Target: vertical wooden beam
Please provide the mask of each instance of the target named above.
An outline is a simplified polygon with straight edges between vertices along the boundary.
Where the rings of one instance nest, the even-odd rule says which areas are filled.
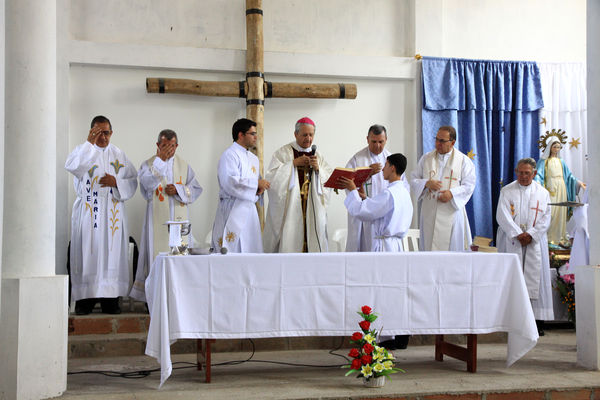
[[[264,49],[263,30],[263,21],[262,0],[246,0],[246,30],[247,34],[246,69],[247,74],[246,79],[248,86],[248,92],[246,98],[246,112],[247,118],[257,122],[257,137],[256,154],[259,160],[259,165],[260,175],[264,177],[264,155],[263,151],[264,135],[264,91],[263,87],[264,83],[264,60],[263,53]],[[264,227],[264,207],[257,206],[262,229]]]

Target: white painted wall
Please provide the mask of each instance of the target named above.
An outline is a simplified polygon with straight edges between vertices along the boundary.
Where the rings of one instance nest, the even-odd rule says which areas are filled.
[[[127,152],[128,156],[137,167],[146,159],[155,153],[156,136],[161,129],[170,128],[178,132],[180,144],[177,152],[190,163],[205,191],[191,207],[193,229],[197,238],[202,239],[211,229],[217,205],[218,190],[216,167],[219,156],[232,142],[231,127],[236,118],[245,117],[245,101],[237,98],[212,98],[181,95],[145,94],[145,77],[158,75],[206,80],[240,80],[240,74],[184,72],[73,66],[71,74],[69,150],[86,139],[90,121],[97,114],[103,114],[111,119],[114,131],[112,142]],[[353,80],[360,88],[357,100],[289,99],[267,99],[265,110],[265,164],[269,163],[272,154],[278,147],[293,140],[293,127],[296,120],[308,114],[317,123],[316,145],[332,166],[344,166],[353,153],[366,145],[366,134],[369,126],[377,122],[388,127],[389,137],[388,148],[408,154],[410,170],[416,165],[416,138],[413,111],[413,82],[401,80],[363,80]],[[146,203],[139,192],[127,204],[130,231],[139,243]],[[329,235],[336,229],[346,227],[346,215],[343,203],[344,196],[334,194],[329,209]],[[332,82],[329,78],[270,76],[270,80]],[[69,185],[69,208],[74,200],[73,185]]]
[[[447,57],[511,60],[553,61],[585,61],[586,47],[586,0],[505,0],[501,1],[487,0],[443,0],[443,16],[441,24],[442,36],[442,53],[437,55]],[[426,54],[433,56],[437,54]]]
[[[4,155],[5,118],[5,35],[5,0],[0,0],[0,154]],[[4,162],[0,162],[0,221],[3,221],[3,210],[4,188]],[[0,228],[0,283],[2,278],[2,264],[3,230]],[[1,283],[0,286],[0,300],[1,296]]]
[[[177,0],[173,1],[121,0],[70,0],[70,24],[72,37],[77,40],[107,43],[118,43],[227,49],[246,49],[245,22],[245,0]],[[396,56],[406,56],[410,43],[411,25],[398,16],[407,16],[411,1],[407,0],[290,0],[264,0],[264,46],[267,51],[296,53]]]

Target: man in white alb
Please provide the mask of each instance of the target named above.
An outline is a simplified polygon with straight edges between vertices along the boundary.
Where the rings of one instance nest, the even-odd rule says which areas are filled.
[[[177,220],[184,221],[189,220],[189,213],[188,206],[196,200],[202,192],[202,188],[195,178],[195,173],[189,164],[175,153],[178,146],[178,138],[176,133],[169,129],[163,129],[158,136],[156,154],[142,163],[138,175],[142,195],[147,202],[146,213],[140,245],[140,251],[135,280],[129,296],[141,301],[145,301],[145,281],[156,256],[161,252],[169,252],[169,234],[164,222]]]
[[[358,192],[361,198],[372,198],[386,189],[388,185],[388,181],[384,179],[382,169],[386,162],[387,157],[391,154],[385,147],[387,140],[387,132],[384,126],[375,124],[371,126],[368,131],[367,140],[368,146],[356,153],[347,163],[346,168],[371,167],[371,174],[369,178],[362,187],[358,188]],[[348,213],[346,249],[345,252],[362,251],[371,251],[372,230],[370,221],[362,221]],[[401,181],[409,191],[410,186],[402,173]]]
[[[220,156],[218,165],[219,201],[212,232],[212,247],[218,252],[225,247],[229,252],[244,253],[263,253],[260,222],[255,202],[260,201],[265,190],[269,188],[269,182],[260,178],[259,161],[256,155],[249,150],[255,148],[257,137],[256,122],[243,118],[234,123],[232,129],[233,144]]]
[[[543,335],[543,321],[554,319],[547,236],[551,220],[550,197],[548,191],[534,180],[536,173],[536,162],[531,158],[526,158],[519,161],[516,168],[517,180],[507,185],[501,189],[496,216],[498,224],[497,239],[497,247],[499,252],[512,253],[517,254],[522,263],[524,277],[540,335]]]
[[[401,179],[407,164],[406,157],[399,153],[388,156],[382,171],[384,179],[390,184],[383,191],[371,198],[362,198],[356,189],[354,182],[348,178],[342,177],[337,181],[349,191],[344,203],[349,214],[361,221],[371,223],[373,232],[371,247],[372,251],[389,252],[403,252],[402,240],[409,228],[412,220],[413,210],[410,194]],[[410,335],[397,335],[393,338],[381,338],[381,345],[389,349],[406,349]]]
[[[327,223],[326,209],[331,191],[323,186],[333,171],[316,149],[316,145],[312,145],[316,127],[314,122],[307,116],[297,121],[294,132],[295,141],[283,146],[274,153],[265,177],[271,184],[268,194],[269,200],[264,233],[264,252],[328,252]]]
[[[422,156],[418,163],[417,169],[411,174],[411,191],[420,204],[419,223],[421,234],[420,247],[421,251],[461,251],[469,249],[472,241],[471,233],[465,207],[472,195],[476,182],[475,169],[471,159],[454,147],[456,140],[456,130],[450,126],[441,126],[436,134],[435,143],[436,149]]]
[[[73,179],[76,196],[72,211],[70,257],[71,294],[76,303],[76,314],[81,315],[89,314],[99,300],[104,313],[117,314],[121,312],[118,302],[118,296],[127,295],[130,277],[128,262],[128,237],[125,206],[124,202],[133,196],[137,187],[136,170],[123,151],[109,143],[113,133],[110,121],[105,116],[97,116],[92,121],[90,130],[86,142],[76,147],[66,160],[65,169],[74,175]]]

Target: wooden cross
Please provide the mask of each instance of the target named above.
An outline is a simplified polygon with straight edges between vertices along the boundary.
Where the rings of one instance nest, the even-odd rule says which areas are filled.
[[[533,207],[531,207],[531,209],[536,211],[533,224],[532,227],[535,227],[536,222],[539,211],[540,212],[544,210],[539,209],[539,200],[537,200],[537,203],[535,208]]]
[[[449,181],[448,191],[451,188],[452,180],[457,180],[457,178],[453,178],[453,169],[451,169],[451,172],[449,177],[445,177],[444,179],[448,179]]]
[[[246,81],[221,82],[163,78],[146,78],[147,93],[166,93],[187,94],[207,96],[238,97],[246,99],[246,117],[257,123],[257,145],[255,153],[259,159],[260,174],[264,177],[264,156],[263,152],[264,134],[264,108],[265,98],[271,97],[290,98],[330,98],[355,99],[357,94],[357,88],[355,84],[315,84],[267,82],[264,78],[264,69],[263,19],[262,0],[246,0],[246,27],[247,39],[246,62]],[[261,226],[264,222],[264,212],[261,207],[259,211]]]

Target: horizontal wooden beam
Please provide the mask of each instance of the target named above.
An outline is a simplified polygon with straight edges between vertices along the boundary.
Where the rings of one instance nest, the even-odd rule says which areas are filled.
[[[244,81],[237,82],[233,81],[200,81],[188,79],[166,78],[146,78],[147,93],[166,93],[185,94],[205,96],[234,97],[246,97],[248,92],[248,84]],[[355,99],[357,95],[357,88],[356,84],[347,83],[341,84],[318,84],[296,83],[274,82],[263,82],[264,97],[291,98],[332,98]]]

